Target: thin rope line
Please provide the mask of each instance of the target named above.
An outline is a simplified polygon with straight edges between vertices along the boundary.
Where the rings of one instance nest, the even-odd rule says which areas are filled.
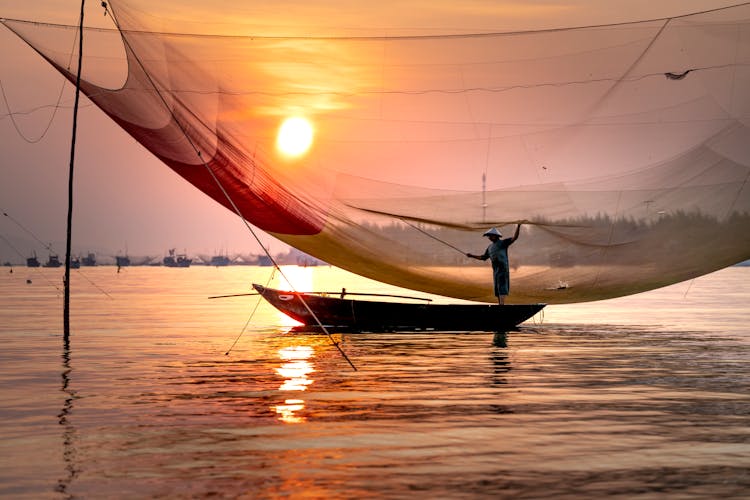
[[[58,252],[53,248],[51,244],[47,244],[42,241],[30,230],[24,226],[12,216],[3,211],[3,216],[7,217],[21,229],[31,236],[50,253],[57,254]],[[93,286],[113,301],[115,299],[106,291],[98,285],[83,272],[80,269],[76,269],[76,273],[81,276]],[[17,252],[22,258],[26,258],[24,255],[17,251]]]
[[[60,105],[65,87],[65,83],[64,81],[61,87],[56,102],[53,106],[53,110],[49,120],[44,129],[37,139],[33,139],[28,137],[24,134],[16,120],[14,115],[22,113],[13,112],[11,108],[1,80],[0,81],[0,92],[5,106],[8,112],[5,116],[10,117],[13,126],[20,137],[26,142],[30,144],[34,144],[40,142],[46,135],[50,129],[58,110],[62,107]]]
[[[258,297],[255,306],[245,324],[239,334],[230,347],[225,353],[225,355],[229,355],[230,351],[234,348],[237,343],[246,330],[250,323],[259,306],[263,299],[262,297]],[[266,287],[269,285],[275,274],[276,268],[272,268],[272,271],[266,283]]]
[[[629,83],[636,82],[652,77],[664,78],[666,74],[663,70],[629,77],[625,76],[617,78],[609,77],[562,81],[558,82],[551,81],[529,84],[520,84],[492,87],[431,88],[410,90],[390,89],[378,89],[350,91],[323,90],[317,91],[309,91],[301,90],[289,91],[239,90],[235,91],[214,89],[208,90],[199,90],[187,88],[172,88],[168,89],[170,93],[179,94],[212,95],[280,97],[299,96],[319,97],[324,96],[349,97],[376,95],[413,95],[418,96],[432,94],[445,94],[449,95],[479,92],[488,93],[502,93],[517,90],[524,90],[547,87],[558,88],[568,86],[612,82],[617,84],[625,82]],[[728,63],[723,64],[688,68],[684,70],[689,73],[738,67],[746,67],[750,65],[746,63]],[[161,92],[157,89],[137,89],[141,92]],[[625,75],[632,70],[632,65],[625,73]],[[643,53],[634,63],[642,58]],[[475,138],[476,141],[483,138]]]
[[[122,39],[141,68],[149,82],[153,87],[162,103],[199,159],[205,168],[245,226],[266,254],[280,274],[289,283],[291,288],[295,291],[291,281],[286,277],[278,264],[265,247],[257,235],[243,215],[234,201],[216,175],[203,157],[201,152],[176,116],[174,110],[169,106],[144,65],[122,31],[123,35]],[[304,299],[300,295],[300,299],[302,303],[328,337],[331,342],[355,372],[357,368],[343,350]],[[110,12],[110,16],[119,30],[119,24],[113,12]],[[106,12],[108,10],[107,4],[103,3]]]
[[[58,293],[63,291],[43,273],[42,273],[40,268],[36,267],[37,268],[30,268],[36,273],[41,276],[46,282],[57,290]],[[0,234],[0,239],[1,239],[22,258],[26,258],[4,235]]]
[[[467,252],[427,232],[415,225],[410,222],[406,219],[398,217],[401,221],[405,223],[421,233],[449,247],[457,251],[465,256]]]
[[[683,295],[683,300],[687,298],[688,293],[692,287],[695,281],[695,278],[693,278],[690,282],[688,286],[688,287]]]
[[[596,275],[590,288],[595,289],[598,284],[602,271],[604,260],[605,259],[613,239],[617,220],[617,215],[620,210],[620,205],[622,198],[622,191],[619,191],[615,210],[613,214],[608,237],[608,240],[606,244],[601,246],[600,260]]]
[[[340,40],[344,41],[349,40],[357,41],[408,40],[458,39],[499,37],[540,33],[549,33],[606,28],[611,28],[694,17],[750,5],[750,2],[742,2],[737,4],[667,17],[641,19],[639,20],[565,27],[507,31],[438,34],[426,35],[389,35],[367,36],[280,36],[258,35],[231,35],[139,30],[124,30],[117,26],[117,30],[121,33],[143,34],[182,37],[227,39],[270,40],[306,40],[315,41]],[[22,19],[0,17],[0,23],[22,23],[67,28],[72,28],[72,26],[59,23],[40,22]],[[103,32],[112,31],[108,28],[89,28],[89,29]],[[108,11],[106,5],[104,11]]]
[[[750,170],[749,170],[743,181],[734,199],[728,209],[725,215],[725,219],[728,219],[733,211],[736,204],[742,192],[750,177]]]
[[[2,95],[3,101],[8,112],[7,116],[9,116],[18,135],[26,142],[32,144],[38,143],[40,141],[44,138],[50,129],[58,110],[61,109],[61,103],[63,94],[66,86],[67,81],[63,76],[58,96],[49,120],[41,134],[37,139],[31,139],[25,136],[21,130],[19,124],[16,122],[14,114],[18,114],[12,111],[1,80],[0,81],[0,92]],[[67,70],[69,71],[75,49],[75,44],[77,37],[74,37],[68,60]],[[82,27],[82,23],[80,26],[76,26],[76,34]]]

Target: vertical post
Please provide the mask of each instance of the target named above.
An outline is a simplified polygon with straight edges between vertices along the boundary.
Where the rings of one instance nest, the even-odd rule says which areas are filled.
[[[70,275],[72,232],[73,190],[73,180],[78,109],[79,105],[80,89],[80,83],[82,67],[84,14],[85,0],[81,0],[81,4],[79,30],[79,42],[78,49],[79,53],[76,83],[75,103],[74,106],[69,170],[68,191],[68,209],[67,216],[66,249],[64,286],[63,335],[65,344],[68,345],[70,332]]]

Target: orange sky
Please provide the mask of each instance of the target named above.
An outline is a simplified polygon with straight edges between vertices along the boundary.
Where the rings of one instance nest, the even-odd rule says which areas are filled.
[[[76,202],[74,225],[74,251],[93,249],[134,254],[163,254],[169,246],[193,252],[213,253],[220,251],[258,253],[259,249],[236,215],[222,208],[157,161],[83,97],[79,117],[76,171]],[[736,3],[700,0],[642,1],[445,1],[427,0],[397,3],[398,8],[379,2],[368,2],[362,7],[343,0],[320,3],[297,1],[265,3],[258,7],[238,2],[157,2],[161,14],[153,18],[153,29],[169,30],[178,25],[182,31],[267,35],[320,35],[383,36],[532,29],[611,22],[613,14],[621,20],[637,20],[674,13],[675,5],[684,13]],[[0,107],[0,148],[3,152],[0,207],[45,242],[55,242],[55,250],[64,254],[64,239],[73,88],[41,58],[4,27],[0,26],[0,51],[3,55],[0,77],[7,104],[15,114],[12,121],[4,101]],[[0,17],[75,24],[79,13],[75,4],[64,0],[31,2],[0,0]],[[0,239],[0,260],[18,262],[33,249],[46,256],[34,239],[4,218],[0,219],[0,234],[13,243],[14,249]],[[87,26],[111,27],[111,21],[103,16],[99,2],[87,2]],[[141,0],[131,3],[147,10],[154,3]],[[273,252],[285,246],[267,237]],[[321,107],[337,105],[331,99],[318,102]],[[61,109],[53,112],[62,88]],[[200,11],[198,5],[211,6]]]

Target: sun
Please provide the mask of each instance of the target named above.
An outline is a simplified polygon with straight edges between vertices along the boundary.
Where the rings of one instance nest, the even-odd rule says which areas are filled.
[[[276,144],[279,151],[285,155],[293,157],[299,156],[308,151],[313,141],[313,129],[312,125],[307,119],[300,117],[288,117],[281,125],[278,132]]]

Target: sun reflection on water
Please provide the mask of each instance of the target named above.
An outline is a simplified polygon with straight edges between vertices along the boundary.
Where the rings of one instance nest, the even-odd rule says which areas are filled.
[[[298,345],[281,348],[278,352],[283,364],[274,370],[284,379],[278,390],[283,391],[296,391],[301,392],[306,390],[308,386],[315,381],[307,376],[315,371],[314,367],[310,360],[314,354],[314,349],[309,346]],[[280,420],[286,423],[300,423],[305,422],[306,418],[295,413],[305,409],[305,400],[296,398],[285,399],[284,404],[277,405],[273,408],[279,416]]]

